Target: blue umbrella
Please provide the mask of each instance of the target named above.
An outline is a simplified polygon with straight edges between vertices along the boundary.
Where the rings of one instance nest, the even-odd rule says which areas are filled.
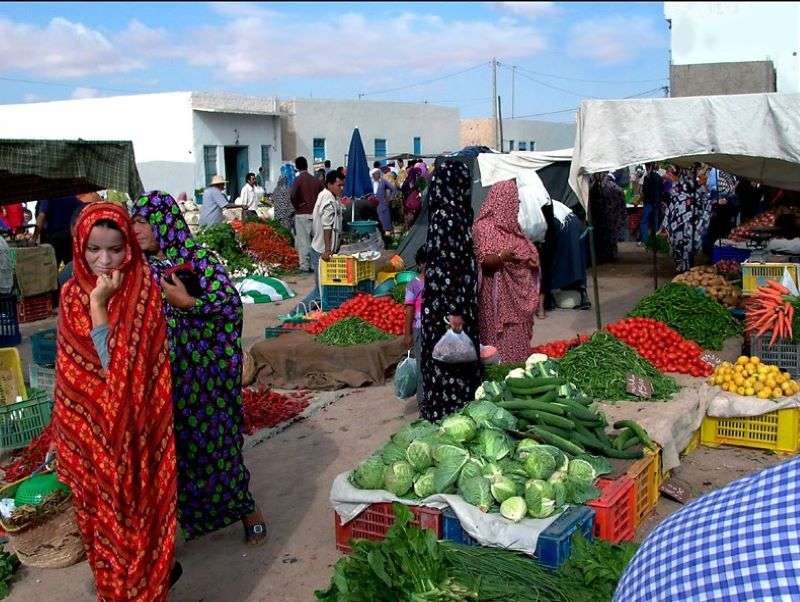
[[[344,196],[354,199],[362,197],[373,193],[373,188],[366,156],[358,128],[354,128],[348,152],[347,174],[345,179]]]

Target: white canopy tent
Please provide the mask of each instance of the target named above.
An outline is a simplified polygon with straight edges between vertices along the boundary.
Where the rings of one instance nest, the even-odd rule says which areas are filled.
[[[538,171],[555,163],[568,161],[572,160],[573,148],[553,151],[514,151],[510,153],[482,153],[478,155],[482,186],[491,186],[498,182],[515,178],[521,173],[528,171]]]
[[[800,190],[800,94],[765,93],[757,94],[658,99],[598,100],[583,101],[578,112],[576,136],[570,174],[570,184],[583,205],[587,207],[590,175],[652,161],[668,161],[682,165],[703,162],[730,173],[780,188]]]

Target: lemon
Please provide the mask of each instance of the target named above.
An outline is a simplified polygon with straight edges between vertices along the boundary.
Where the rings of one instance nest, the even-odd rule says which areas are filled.
[[[768,399],[770,395],[768,389],[764,388],[757,393],[757,397],[760,399],[765,400],[763,399]]]
[[[751,387],[746,387],[744,391],[744,394],[748,396],[752,396],[755,394],[755,390]]]
[[[772,396],[777,398],[783,396],[783,393],[781,389],[779,388],[774,388],[772,392]]]
[[[754,356],[750,358],[750,363],[756,365],[760,364],[760,358],[755,356]]]
[[[766,374],[768,371],[768,367],[764,365],[759,365],[757,368],[758,375],[759,374]]]
[[[751,375],[755,374],[757,370],[757,367],[753,364],[748,364],[745,368],[746,372]]]
[[[739,387],[737,388],[736,389],[736,393],[739,395],[745,395],[745,391],[744,387]]]
[[[745,356],[741,356],[737,358],[736,363],[738,365],[743,365],[749,363],[749,358]]]
[[[777,366],[773,365],[771,366],[769,366],[769,372],[772,374],[776,374],[780,372],[779,368]]]

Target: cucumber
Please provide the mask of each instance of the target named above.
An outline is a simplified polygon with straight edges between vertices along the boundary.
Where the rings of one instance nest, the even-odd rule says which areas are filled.
[[[541,411],[531,411],[529,410],[520,412],[521,416],[538,424],[545,424],[568,430],[574,430],[576,425],[572,420],[556,415]]]
[[[614,441],[614,448],[620,450],[625,449],[625,443],[630,439],[635,436],[634,432],[628,428],[624,428],[617,436]]]
[[[607,447],[611,447],[611,441],[606,432],[604,427],[598,426],[591,430],[597,438],[599,440]]]
[[[515,394],[520,395],[533,395],[533,396],[554,391],[557,387],[554,385],[547,385],[536,387],[523,387],[516,385],[508,385],[508,390]]]
[[[544,430],[561,437],[569,441],[572,433],[573,432],[553,426],[545,424],[538,425],[531,425]]]
[[[585,450],[583,447],[539,427],[534,426],[529,429],[529,433],[533,434],[534,437],[545,443],[550,444],[573,456],[584,454]]]
[[[595,438],[578,431],[574,431],[572,439],[576,442],[582,445],[586,448],[599,454],[603,455],[606,448],[602,443]]]
[[[621,429],[626,427],[632,431],[645,446],[653,451],[657,451],[657,447],[649,437],[645,430],[637,423],[631,420],[623,420],[614,423],[614,429]]]
[[[517,418],[517,430],[522,431],[523,431],[530,425],[529,421],[523,418]]]
[[[568,414],[577,419],[595,422],[599,419],[598,415],[579,403],[567,399],[559,402],[567,406],[568,410]]]
[[[638,438],[634,435],[634,436],[630,438],[626,441],[625,442],[623,446],[623,450],[627,450],[627,449],[635,446],[641,443]]]
[[[602,454],[607,457],[621,459],[641,459],[644,455],[641,450],[633,451],[622,451],[609,447],[603,449]]]
[[[531,377],[529,378],[507,378],[505,381],[506,385],[510,387],[529,388],[535,388],[545,386],[559,386],[565,383],[560,378],[549,378],[551,377],[543,378]]]
[[[515,400],[497,402],[497,406],[512,412],[529,411],[540,411],[560,415],[564,415],[564,410],[546,401],[514,399]]]

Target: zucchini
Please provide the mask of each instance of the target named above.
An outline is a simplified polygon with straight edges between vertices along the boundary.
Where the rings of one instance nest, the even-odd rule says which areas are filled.
[[[619,429],[627,427],[634,433],[643,444],[645,446],[655,452],[658,448],[645,431],[639,424],[631,420],[623,420],[614,423],[614,428]]]
[[[521,411],[520,414],[525,419],[530,420],[539,424],[545,424],[568,430],[574,430],[576,425],[573,421],[563,417],[542,411],[534,411],[529,410],[525,411]]]
[[[574,443],[539,427],[533,426],[527,431],[542,442],[552,445],[573,456],[581,455],[585,453],[585,449]]]
[[[496,405],[501,408],[518,413],[522,411],[540,411],[560,415],[564,415],[564,410],[545,401],[533,400],[513,399],[515,400],[497,402]]]

